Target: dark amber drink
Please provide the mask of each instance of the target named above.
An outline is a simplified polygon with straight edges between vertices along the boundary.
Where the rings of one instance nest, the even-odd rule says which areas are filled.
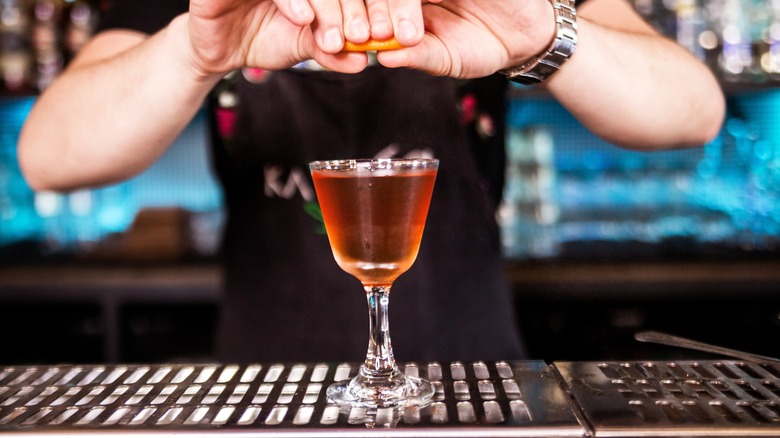
[[[396,278],[411,267],[417,255],[423,232],[436,176],[436,169],[407,169],[392,171],[379,169],[346,173],[328,170],[318,170],[311,172],[333,253],[340,267],[357,278],[366,285],[391,285]]]

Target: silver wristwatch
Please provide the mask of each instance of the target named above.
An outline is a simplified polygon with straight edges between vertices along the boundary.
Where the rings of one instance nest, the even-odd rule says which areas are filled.
[[[553,6],[556,24],[556,34],[551,44],[542,52],[524,64],[499,71],[511,81],[526,85],[532,85],[544,81],[557,71],[561,66],[574,52],[577,41],[577,34],[576,13],[574,0],[550,0]]]

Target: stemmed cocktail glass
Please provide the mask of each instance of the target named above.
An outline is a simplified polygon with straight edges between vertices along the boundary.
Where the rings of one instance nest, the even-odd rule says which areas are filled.
[[[368,301],[370,338],[366,358],[355,378],[333,384],[327,391],[328,397],[338,404],[363,407],[398,407],[426,404],[435,392],[429,381],[405,375],[400,371],[394,359],[389,330],[388,311],[390,289],[396,279],[410,268],[416,259],[424,228],[438,167],[438,159],[359,159],[354,160],[320,161],[310,163],[313,180],[334,257],[341,268],[362,282]]]

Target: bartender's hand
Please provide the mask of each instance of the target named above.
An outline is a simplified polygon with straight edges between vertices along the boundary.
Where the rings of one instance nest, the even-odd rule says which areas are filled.
[[[346,13],[367,15],[362,0],[251,0],[247,1],[225,0],[192,0],[186,20],[189,41],[184,46],[190,50],[190,58],[194,68],[205,76],[223,74],[245,66],[274,70],[286,68],[308,59],[314,59],[324,66],[343,72],[357,72],[363,69],[366,63],[365,58],[355,54],[340,53],[344,41],[342,16]]]
[[[548,0],[532,0],[518,1],[447,0],[423,5],[424,27],[426,33],[420,44],[403,50],[381,53],[378,58],[381,63],[389,67],[410,67],[420,69],[435,75],[469,78],[486,76],[511,65],[518,65],[544,49],[551,41],[555,32],[554,16],[552,6]]]

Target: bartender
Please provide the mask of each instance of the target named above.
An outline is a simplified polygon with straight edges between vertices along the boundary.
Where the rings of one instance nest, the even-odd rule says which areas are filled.
[[[365,303],[356,280],[336,266],[321,224],[307,168],[310,160],[376,157],[435,156],[441,163],[421,249],[415,265],[395,283],[391,315],[398,360],[484,360],[521,358],[524,352],[502,266],[498,232],[485,180],[478,170],[459,111],[458,88],[466,81],[498,74],[512,81],[544,88],[592,132],[617,145],[645,150],[700,145],[717,135],[725,109],[719,84],[705,66],[677,44],[657,34],[624,0],[590,0],[576,5],[567,0],[513,0],[479,3],[473,0],[251,0],[112,0],[97,34],[56,81],[40,96],[23,128],[19,143],[20,164],[29,184],[37,190],[63,190],[114,183],[150,167],[205,104],[212,119],[212,159],[223,189],[228,214],[221,253],[224,281],[215,358],[224,361],[346,361],[362,358],[367,338]],[[404,48],[372,54],[342,51],[346,42],[384,41],[393,38]],[[478,96],[479,102],[503,101],[502,94]],[[490,123],[480,124],[481,134],[491,136]]]

